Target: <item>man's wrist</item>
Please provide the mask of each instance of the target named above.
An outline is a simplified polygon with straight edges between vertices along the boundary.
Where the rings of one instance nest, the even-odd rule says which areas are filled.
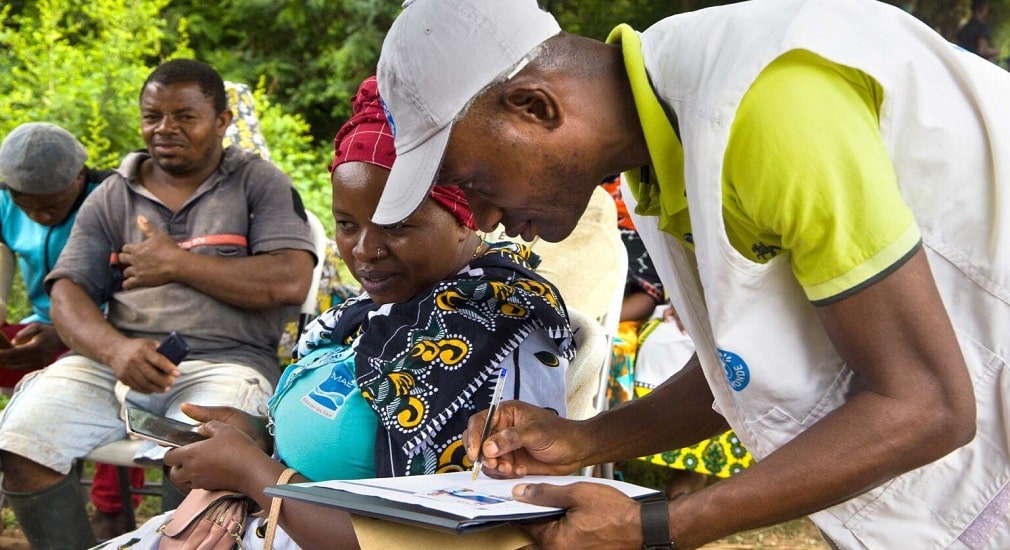
[[[654,497],[650,497],[640,502],[640,512],[643,540],[642,550],[677,550],[677,546],[670,535],[668,501],[664,494]]]

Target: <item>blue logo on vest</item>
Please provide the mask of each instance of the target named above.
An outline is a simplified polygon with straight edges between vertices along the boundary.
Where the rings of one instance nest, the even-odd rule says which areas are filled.
[[[750,375],[749,368],[742,358],[731,352],[719,349],[720,358],[723,364],[730,387],[735,391],[739,392],[745,389],[749,383]]]

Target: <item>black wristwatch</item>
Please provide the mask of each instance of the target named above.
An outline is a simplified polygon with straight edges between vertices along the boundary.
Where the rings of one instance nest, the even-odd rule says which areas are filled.
[[[677,550],[677,544],[671,540],[669,526],[668,501],[665,495],[660,495],[649,497],[640,502],[640,509],[643,539],[642,550]]]

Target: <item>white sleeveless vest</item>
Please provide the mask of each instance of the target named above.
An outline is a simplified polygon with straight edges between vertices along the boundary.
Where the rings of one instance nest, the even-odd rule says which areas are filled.
[[[692,338],[720,411],[755,457],[763,458],[842,404],[856,380],[832,346],[812,307],[792,274],[787,254],[760,265],[741,256],[728,242],[722,216],[721,175],[729,131],[741,98],[764,67],[787,50],[806,49],[834,62],[860,69],[877,80],[886,92],[879,126],[895,167],[902,196],[914,211],[928,259],[970,370],[977,401],[978,429],[975,441],[936,462],[903,475],[863,495],[811,516],[830,538],[845,548],[976,548],[996,532],[998,541],[1010,540],[1010,517],[993,499],[1010,481],[1010,256],[1010,73],[951,45],[921,23],[893,6],[870,0],[768,0],[713,8],[667,18],[641,34],[646,69],[659,98],[676,112],[682,141],[695,255],[688,254],[680,242],[657,229],[657,218],[636,216],[634,220]]]

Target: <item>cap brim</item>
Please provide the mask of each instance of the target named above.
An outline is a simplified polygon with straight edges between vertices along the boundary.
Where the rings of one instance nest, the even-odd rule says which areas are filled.
[[[448,141],[452,126],[448,125],[420,145],[403,154],[397,154],[378,205],[372,217],[372,222],[381,225],[398,223],[412,214],[423,202],[434,184]]]

